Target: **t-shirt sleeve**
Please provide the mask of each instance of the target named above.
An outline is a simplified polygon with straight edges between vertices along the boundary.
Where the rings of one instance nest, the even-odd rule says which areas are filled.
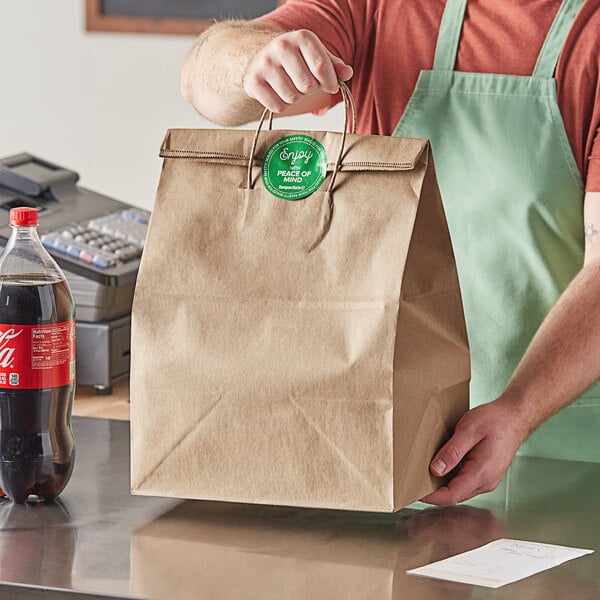
[[[600,192],[600,125],[597,129],[590,156],[588,158],[588,164],[586,182],[586,191],[591,192]]]

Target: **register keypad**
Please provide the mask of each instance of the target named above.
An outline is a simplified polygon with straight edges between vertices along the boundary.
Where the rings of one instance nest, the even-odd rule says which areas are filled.
[[[132,208],[116,212],[81,223],[72,224],[43,234],[40,239],[45,247],[101,268],[108,268],[140,257],[143,249],[150,216],[149,212],[141,209]]]

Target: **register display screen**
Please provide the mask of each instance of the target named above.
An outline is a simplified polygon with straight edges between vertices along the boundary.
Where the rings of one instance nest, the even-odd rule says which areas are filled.
[[[30,180],[41,182],[45,180],[50,175],[57,170],[49,167],[38,162],[30,161],[15,166],[9,169],[12,172]]]

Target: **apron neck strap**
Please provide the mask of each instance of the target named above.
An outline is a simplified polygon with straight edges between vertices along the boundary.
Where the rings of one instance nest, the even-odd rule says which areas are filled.
[[[553,78],[560,53],[572,24],[584,0],[563,0],[556,16],[547,35],[537,60],[533,75],[534,77]],[[439,30],[434,59],[433,70],[453,71],[455,67],[459,43],[467,4],[467,0],[447,0]]]
[[[437,70],[450,71],[454,70],[462,28],[464,17],[466,10],[467,0],[447,0],[439,30],[434,59],[433,70]]]
[[[547,35],[537,60],[533,74],[534,77],[553,78],[559,56],[569,31],[576,16],[584,0],[563,0],[561,5]]]

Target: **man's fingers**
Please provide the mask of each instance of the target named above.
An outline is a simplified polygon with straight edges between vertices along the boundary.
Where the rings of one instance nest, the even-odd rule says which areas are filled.
[[[353,75],[353,71],[352,67],[348,65],[341,59],[329,53],[336,73],[337,78],[343,81],[349,80]]]
[[[259,85],[258,83],[246,88],[248,95],[254,98],[270,111],[274,113],[278,113],[283,112],[287,106],[275,91],[271,87],[269,84],[263,81]]]
[[[450,481],[449,486],[438,488],[437,490],[421,499],[422,502],[439,506],[448,507],[468,500],[478,495],[492,491],[497,487],[501,480],[501,478],[489,485],[473,486],[467,479],[457,482],[456,477]]]
[[[459,503],[467,500],[481,493],[478,488],[459,489],[458,490],[456,485],[450,485],[447,487],[441,487],[431,494],[422,498],[421,501],[425,503],[446,507],[453,506]],[[455,478],[450,482],[453,484],[456,478]]]
[[[455,468],[462,460],[469,451],[482,441],[482,436],[477,430],[469,426],[461,419],[453,435],[450,439],[437,453],[431,463],[430,468],[431,473],[436,476],[444,476]]]
[[[262,73],[276,91],[280,89],[279,83],[276,79],[282,80],[282,72],[287,80],[281,89],[283,100],[289,102],[285,96],[294,97],[298,100],[301,96],[315,91],[320,85],[310,71],[310,67],[306,62],[298,45],[298,38],[303,38],[299,31],[292,34],[282,36],[272,42],[272,53],[266,54],[263,60],[264,66],[275,65],[276,69],[263,69]]]
[[[279,68],[280,69],[274,69],[272,75],[269,79],[269,83],[272,89],[283,102],[286,107],[300,100],[304,94],[296,87],[287,72],[283,69]]]
[[[451,480],[447,486],[439,488],[431,494],[421,499],[421,501],[442,506],[451,506],[469,499],[485,491],[480,484],[480,479],[477,466],[472,462],[465,465],[457,475]]]
[[[458,474],[453,477],[446,487],[442,487],[425,497],[422,501],[443,506],[450,506],[469,499],[479,494],[491,491],[496,488],[510,463],[511,454],[507,462],[499,458],[493,444],[487,440],[483,440],[471,449]]]
[[[307,32],[295,32],[302,36],[299,48],[303,58],[312,75],[316,80],[323,91],[330,94],[335,94],[338,90],[338,78],[329,52],[316,36]]]
[[[282,62],[282,66],[297,91],[302,95],[313,93],[319,88],[319,83],[311,72],[302,55],[299,49],[296,48],[288,54]]]

